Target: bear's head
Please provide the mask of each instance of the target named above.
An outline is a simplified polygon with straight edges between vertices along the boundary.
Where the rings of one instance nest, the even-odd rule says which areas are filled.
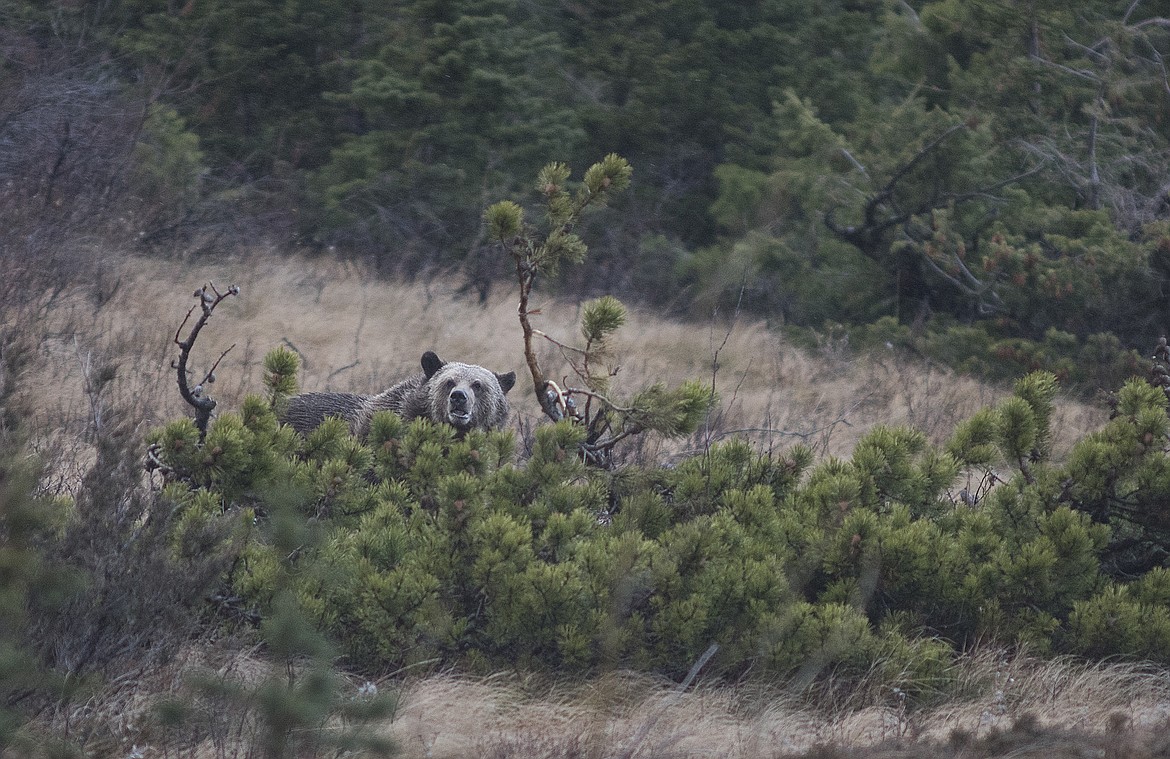
[[[515,372],[498,374],[481,366],[442,361],[433,351],[427,351],[421,359],[429,401],[429,416],[433,421],[451,424],[462,433],[470,429],[495,429],[505,424],[510,409],[506,396],[515,383]]]

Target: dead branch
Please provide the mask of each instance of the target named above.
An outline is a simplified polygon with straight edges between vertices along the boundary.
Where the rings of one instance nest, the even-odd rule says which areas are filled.
[[[333,370],[326,378],[326,386],[337,376],[355,367],[360,365],[361,361],[358,359],[346,365]]]
[[[859,225],[840,225],[834,218],[839,206],[831,207],[824,216],[824,224],[837,236],[853,245],[868,256],[875,257],[885,232],[906,222],[913,217],[938,206],[942,196],[937,196],[910,210],[899,210],[894,202],[894,195],[900,183],[918,165],[925,160],[949,138],[968,127],[962,124],[955,124],[930,141],[905,163],[896,169],[886,183],[875,193],[866,199],[862,212],[863,223]],[[884,212],[890,205],[894,206],[891,213]]]
[[[913,229],[915,218],[948,206],[953,207],[977,199],[995,200],[997,192],[1037,174],[1047,162],[1042,155],[1035,166],[1006,178],[981,187],[965,191],[935,191],[912,207],[902,208],[895,197],[901,183],[912,171],[950,138],[968,127],[959,123],[947,129],[929,141],[906,162],[897,168],[881,188],[866,199],[862,211],[862,223],[858,225],[843,225],[835,218],[839,207],[835,205],[826,212],[823,221],[830,231],[872,259],[880,260],[891,229],[901,226],[907,238],[917,243],[922,242],[922,236]],[[1002,303],[995,289],[998,282],[981,279],[956,255],[948,259],[956,265],[959,275],[948,273],[927,255],[920,255],[927,268],[966,296],[975,299],[981,313],[990,313],[1000,310]]]
[[[213,411],[218,403],[207,393],[207,387],[215,382],[215,371],[221,361],[234,346],[234,344],[222,353],[202,379],[193,387],[189,386],[187,374],[187,366],[191,352],[200,332],[209,320],[217,306],[229,296],[239,295],[239,286],[233,285],[223,292],[219,292],[212,281],[193,293],[199,302],[190,309],[175,334],[174,343],[180,347],[179,358],[171,364],[176,370],[178,386],[182,397],[194,410],[194,420],[200,434],[200,440],[204,437]],[[180,335],[198,307],[202,313],[185,338],[181,339]]]

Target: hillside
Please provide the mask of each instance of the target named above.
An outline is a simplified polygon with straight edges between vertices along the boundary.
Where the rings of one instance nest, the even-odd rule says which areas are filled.
[[[1170,706],[1160,668],[1044,659],[989,649],[956,660],[946,697],[910,707],[893,696],[881,677],[795,692],[782,682],[734,684],[707,682],[680,696],[669,682],[619,671],[591,681],[502,673],[483,679],[423,669],[378,676],[377,689],[401,696],[392,720],[377,727],[397,738],[405,756],[531,756],[598,755],[691,756],[712,752],[741,757],[799,755],[827,742],[841,751],[905,741],[927,746],[959,730],[976,737],[1009,731],[980,749],[994,757],[997,745],[1022,750],[1034,744],[1073,755],[1122,723],[1128,725],[1123,756],[1146,756]],[[172,340],[196,287],[208,281],[240,285],[241,295],[217,311],[196,351],[195,364],[206,365],[234,344],[220,364],[214,392],[225,414],[237,409],[245,393],[261,391],[261,356],[278,344],[294,347],[304,360],[303,388],[370,391],[412,371],[423,348],[503,369],[522,368],[514,302],[500,291],[484,306],[457,295],[453,282],[402,284],[377,279],[357,265],[324,259],[280,259],[258,254],[222,263],[113,258],[104,262],[112,291],[99,295],[83,285],[73,289],[40,322],[39,350],[19,379],[20,401],[31,405],[34,443],[51,460],[44,486],[62,495],[73,491],[93,459],[88,440],[115,414],[139,433],[185,414],[174,385]],[[745,436],[761,451],[779,453],[799,441],[813,446],[819,457],[849,457],[857,440],[879,423],[916,425],[940,444],[960,420],[1008,396],[1008,392],[894,353],[858,354],[842,344],[826,344],[817,352],[802,351],[758,323],[734,320],[684,325],[635,310],[620,339],[622,386],[699,376],[714,379],[721,398],[708,426],[691,440],[656,443],[630,454],[646,462],[684,458],[708,440]],[[41,719],[45,727],[84,723],[87,746],[106,751],[138,745],[143,756],[166,755],[231,756],[245,755],[255,724],[242,717],[170,737],[151,726],[151,704],[163,695],[186,693],[184,682],[209,665],[225,681],[258,682],[270,667],[245,636],[195,642],[163,668],[136,669],[129,661],[82,705],[67,706]],[[1105,422],[1106,409],[1063,397],[1054,416],[1057,453]],[[577,305],[553,299],[540,304],[542,330],[570,339],[579,313]],[[516,432],[523,438],[541,419],[522,383],[513,398]],[[85,392],[105,366],[117,367],[97,399]],[[346,688],[355,693],[367,679],[350,675]],[[544,361],[557,360],[551,345],[544,348]],[[213,738],[222,729],[235,737]]]
[[[0,757],[530,757],[1150,757],[1170,754],[1170,354],[1165,335],[1170,304],[1170,23],[1163,2],[852,1],[819,4],[670,0],[577,3],[519,0],[7,1],[0,3],[0,562]],[[295,391],[377,392],[419,369],[425,351],[518,374],[505,429],[469,430],[377,413],[355,438],[335,419],[303,435],[279,421]],[[215,418],[192,417],[179,392],[189,377],[217,403]]]
[[[505,198],[532,208],[540,167],[562,161],[578,175],[594,162],[616,153],[633,165],[633,181],[611,210],[579,225],[589,249],[585,266],[565,275],[562,288],[575,297],[605,293],[702,322],[715,308],[816,332],[840,324],[874,344],[906,344],[946,365],[979,369],[1003,380],[1036,365],[1094,387],[1103,376],[1113,385],[1134,367],[1120,349],[1144,350],[1164,327],[1170,269],[1166,176],[1170,161],[1165,60],[1170,48],[1170,21],[1156,2],[1009,5],[989,0],[831,3],[817,6],[712,0],[650,0],[593,7],[536,1],[402,2],[389,11],[376,4],[330,1],[274,4],[243,0],[165,3],[12,0],[0,12],[0,140],[11,158],[0,170],[9,223],[0,233],[6,256],[42,258],[114,238],[148,252],[233,250],[259,243],[345,252],[398,277],[459,268],[477,290],[501,274],[481,225],[484,208]]]

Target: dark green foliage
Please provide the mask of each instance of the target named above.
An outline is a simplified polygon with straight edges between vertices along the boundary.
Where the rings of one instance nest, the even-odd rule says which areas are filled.
[[[586,298],[604,291],[702,318],[737,310],[805,330],[846,329],[854,343],[903,343],[955,367],[1005,379],[1043,369],[1092,390],[1115,385],[1126,369],[1105,343],[1140,346],[1165,323],[1170,257],[1165,181],[1170,162],[1164,60],[1170,51],[1170,32],[1152,3],[1008,4],[987,1],[726,3],[719,0],[653,0],[577,5],[509,0],[410,1],[388,6],[363,0],[208,0],[190,4],[131,0],[93,4],[12,0],[0,5],[0,26],[13,31],[0,46],[2,138],[20,160],[6,175],[16,217],[49,219],[56,234],[102,231],[146,244],[179,238],[195,245],[252,229],[277,242],[331,246],[375,259],[381,271],[412,277],[437,268],[456,270],[483,299],[502,273],[492,262],[478,214],[488,198],[516,195],[552,155],[572,162],[617,151],[641,168],[639,182],[618,201],[620,214],[596,214],[566,236],[564,254],[587,265],[562,274],[557,285]],[[517,225],[487,225],[492,241],[504,236]],[[14,223],[13,242],[29,239]]]
[[[334,140],[323,138],[331,131],[333,115],[321,95],[338,83],[337,55],[351,42],[354,30],[346,28],[348,2],[292,2],[275,4],[253,0],[216,0],[181,6],[131,0],[116,4],[104,20],[106,29],[117,34],[111,41],[127,66],[139,67],[152,79],[171,78],[171,86],[186,92],[183,114],[198,134],[215,166],[221,170],[230,164],[246,178],[279,175],[297,167],[321,162]]]
[[[584,137],[566,81],[557,73],[557,62],[564,54],[563,41],[549,28],[547,8],[537,12],[513,2],[476,0],[471,2],[405,4],[388,13],[382,9],[363,12],[363,43],[350,63],[340,67],[345,83],[324,96],[347,113],[338,146],[311,179],[322,208],[324,227],[315,233],[366,247],[392,241],[398,253],[383,264],[409,272],[412,256],[427,263],[442,260],[444,250],[466,251],[477,235],[477,209],[482,208],[484,196],[514,192],[553,154],[573,154]]]
[[[287,396],[295,394],[298,388],[297,377],[300,366],[299,359],[295,353],[281,347],[269,351],[264,360],[264,383],[270,394],[269,405],[276,408],[280,408],[281,401]]]
[[[142,134],[135,148],[133,182],[136,193],[152,200],[155,210],[146,223],[155,228],[179,225],[202,196],[204,174],[207,170],[205,157],[201,149],[198,136],[189,130],[185,119],[172,106],[157,104],[152,106],[142,126]]]
[[[995,381],[1011,381],[1030,372],[1042,371],[1054,374],[1064,386],[1087,392],[1118,387],[1128,378],[1141,372],[1143,364],[1139,351],[1125,348],[1115,335],[1101,331],[1083,337],[1051,327],[1038,338],[1009,337],[993,323],[987,322],[966,325],[939,318],[924,332],[916,332],[908,325],[899,324],[893,317],[884,317],[864,327],[848,328],[838,325],[834,329],[835,334],[848,336],[849,344],[863,350],[887,350],[891,347],[929,358],[961,371]],[[805,336],[795,333],[797,340],[806,340]]]

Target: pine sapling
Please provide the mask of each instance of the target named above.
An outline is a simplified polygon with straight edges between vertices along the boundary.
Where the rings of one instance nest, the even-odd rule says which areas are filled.
[[[582,239],[573,231],[588,208],[604,206],[612,193],[627,188],[633,171],[628,162],[613,153],[588,169],[575,192],[568,190],[570,170],[564,163],[550,163],[538,174],[537,189],[544,201],[544,222],[539,230],[525,223],[523,208],[513,201],[501,201],[486,209],[485,220],[488,236],[512,257],[519,286],[518,315],[522,332],[526,361],[532,377],[534,392],[544,414],[554,421],[567,420],[588,430],[579,448],[584,459],[599,466],[609,466],[613,448],[623,439],[650,431],[669,436],[687,435],[695,430],[714,401],[711,389],[692,380],[672,389],[658,383],[642,390],[622,404],[612,397],[611,381],[619,369],[610,350],[608,339],[626,323],[626,309],[617,299],[607,295],[584,305],[581,326],[583,347],[562,342],[533,327],[531,317],[541,314],[529,304],[536,277],[556,275],[562,262],[583,263],[588,249]],[[533,344],[538,336],[556,345],[569,365],[573,379],[564,376],[559,383],[541,367]]]

